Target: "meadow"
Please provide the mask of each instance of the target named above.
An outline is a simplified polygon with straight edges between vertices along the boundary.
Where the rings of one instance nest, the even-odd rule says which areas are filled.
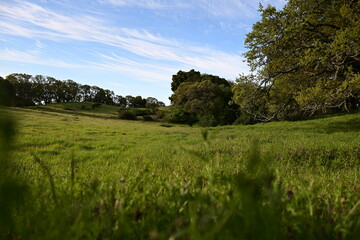
[[[116,119],[117,108],[105,105],[91,110],[91,103],[68,103],[24,108],[4,108],[0,110],[2,132],[0,154],[2,160],[0,233],[0,239],[358,239],[360,231],[360,112],[329,115],[297,122],[277,122],[244,126],[228,126],[204,128],[155,122],[129,121]]]

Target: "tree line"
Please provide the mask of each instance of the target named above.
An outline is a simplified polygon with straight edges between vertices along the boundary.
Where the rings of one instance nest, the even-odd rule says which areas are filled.
[[[101,88],[97,86],[83,85],[71,80],[61,81],[49,76],[39,75],[34,76],[27,74],[14,73],[9,75],[4,79],[0,76],[0,102],[8,106],[28,106],[48,104],[53,103],[76,102],[95,102],[122,107],[135,108],[158,107],[165,106],[165,104],[153,97],[144,98],[140,96],[135,97],[130,95],[125,96],[115,95],[113,91]]]

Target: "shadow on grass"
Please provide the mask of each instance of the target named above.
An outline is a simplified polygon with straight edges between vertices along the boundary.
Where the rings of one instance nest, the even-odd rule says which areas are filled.
[[[322,127],[322,130],[326,133],[346,132],[360,132],[360,118],[352,118],[354,119],[350,119],[341,121],[330,122],[326,124]]]
[[[351,115],[355,115],[360,113],[360,110],[351,110],[353,111],[345,112],[338,112],[325,114],[321,115],[317,115],[306,117],[302,119],[297,120],[299,121],[304,121],[320,119],[325,119],[334,117],[339,116]]]
[[[309,121],[314,121],[322,119],[327,120],[324,122],[315,122],[310,129],[305,128],[301,130],[310,130],[316,133],[324,133],[328,134],[340,132],[360,132],[360,111],[358,110],[349,112],[335,113],[323,115],[314,116],[299,120],[299,122],[303,122],[305,123]],[[342,117],[342,119],[340,118],[335,119],[334,117]]]
[[[93,113],[88,113],[80,112],[81,110],[72,109],[68,110],[62,109],[57,109],[44,107],[38,106],[40,107],[32,108],[11,108],[12,111],[21,112],[23,112],[27,110],[36,110],[43,114],[55,115],[56,114],[65,114],[74,116],[78,117],[80,116],[84,117],[88,117],[102,119],[110,119],[115,117],[110,114],[102,113],[100,113],[103,115],[99,115],[95,114],[98,113],[93,110],[85,110],[88,111],[94,111]]]

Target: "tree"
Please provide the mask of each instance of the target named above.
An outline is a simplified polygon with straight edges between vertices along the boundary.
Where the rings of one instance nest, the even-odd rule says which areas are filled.
[[[213,126],[227,124],[231,123],[234,119],[232,116],[232,113],[228,104],[232,96],[230,87],[216,84],[209,80],[206,80],[198,82],[183,82],[177,89],[172,96],[173,105],[185,112],[192,113],[196,114],[197,118],[198,118],[201,125],[206,126]]]
[[[134,97],[130,95],[126,95],[128,96],[125,96],[126,102],[126,107],[128,107],[133,108],[134,106],[133,105],[133,101]]]
[[[268,110],[267,116],[263,116],[262,119],[286,119],[290,115],[325,113],[337,109],[349,109],[359,104],[360,42],[360,2],[351,0],[311,0],[307,1],[297,0],[289,0],[283,10],[278,11],[275,7],[260,8],[262,19],[254,25],[252,31],[247,36],[245,44],[248,49],[245,56],[255,76],[248,79],[257,80],[259,91],[267,91],[267,104],[273,105]],[[294,110],[299,112],[294,114]]]
[[[63,89],[65,97],[65,102],[79,102],[81,97],[79,89],[79,84],[72,80],[65,80],[67,81],[63,81],[63,85],[62,85],[64,89]]]
[[[114,102],[115,100],[115,105],[120,107],[124,107],[125,108],[127,104],[126,98],[120,95],[117,95],[113,98],[115,99]]]
[[[105,98],[103,103],[110,105],[114,105],[115,104],[114,101],[115,96],[114,92],[107,89],[103,91],[105,91]]]
[[[47,81],[47,79],[45,76],[41,75],[37,75],[33,77],[32,76],[31,80],[33,84],[33,97],[34,101],[37,105],[45,103],[44,97],[45,95],[45,85]]]
[[[87,85],[80,85],[79,90],[81,97],[81,101],[86,102],[92,102],[93,100],[91,96],[91,86]]]
[[[146,108],[154,108],[158,107],[158,100],[156,98],[152,97],[148,97],[147,99],[146,97]]]
[[[106,94],[104,90],[105,89],[99,88],[98,89],[96,93],[94,98],[94,102],[103,103],[106,101]]]
[[[132,107],[137,108],[145,108],[146,106],[146,99],[144,99],[140,96],[136,96],[136,97],[132,99]]]
[[[188,72],[185,72],[180,70],[177,74],[172,76],[172,78],[171,89],[174,93],[180,85],[181,83],[188,82],[192,82],[201,81],[201,76],[200,72],[196,71],[193,69]]]
[[[7,76],[5,79],[11,83],[15,90],[15,106],[28,106],[35,105],[34,100],[34,90],[33,92],[34,87],[33,83],[30,81],[31,75],[27,74],[23,74],[15,73]]]
[[[0,76],[0,105],[9,106],[14,106],[15,100],[16,95],[15,90],[12,84],[8,81],[4,79]]]
[[[208,74],[202,74],[199,72],[193,69],[188,72],[185,72],[180,70],[177,74],[172,76],[172,79],[171,88],[174,93],[182,83],[190,82],[192,83],[199,82],[207,80],[209,80],[215,84],[219,85],[223,85],[229,87],[231,86],[230,82],[220,77]],[[172,96],[168,98],[172,101]]]
[[[53,79],[53,82],[51,86],[51,90],[53,94],[54,98],[54,101],[57,103],[61,103],[66,101],[66,90],[64,82],[61,81],[56,79]]]

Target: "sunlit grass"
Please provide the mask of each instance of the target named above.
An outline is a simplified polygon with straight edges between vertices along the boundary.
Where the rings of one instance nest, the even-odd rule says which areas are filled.
[[[99,108],[84,110],[79,105],[68,104],[26,108],[11,108],[6,110],[17,123],[14,145],[10,160],[16,164],[15,174],[18,179],[24,180],[29,188],[22,208],[18,208],[14,216],[17,226],[5,234],[8,238],[51,239],[115,239],[119,238],[140,239],[287,239],[318,239],[355,238],[360,230],[359,214],[360,184],[359,176],[360,156],[360,113],[348,114],[297,122],[283,122],[245,126],[228,126],[205,129],[180,125],[165,126],[155,122],[127,121],[112,118],[117,108],[103,105]]]

